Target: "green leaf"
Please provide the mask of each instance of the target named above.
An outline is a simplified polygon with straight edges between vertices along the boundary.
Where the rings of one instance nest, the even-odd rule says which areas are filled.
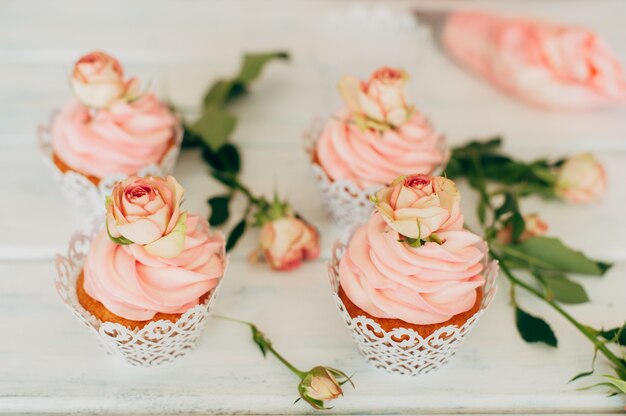
[[[522,261],[531,264],[535,267],[546,270],[557,271],[587,275],[600,276],[604,274],[612,265],[610,264],[592,260],[587,257],[581,252],[570,248],[563,244],[559,239],[550,237],[532,237],[518,244],[511,245],[506,247],[506,252]]]
[[[183,123],[183,135],[182,148],[195,148],[201,145],[201,138],[191,130],[189,126]]]
[[[203,158],[215,172],[220,172],[223,174],[235,174],[239,172],[241,164],[239,152],[235,146],[231,144],[224,144],[217,152],[207,147],[203,148],[202,156]]]
[[[270,343],[264,334],[253,324],[249,324],[252,334],[253,341],[255,342],[260,349],[264,357],[268,356],[267,355],[267,350]]]
[[[527,342],[531,343],[538,342],[542,342],[552,347],[557,347],[558,342],[550,326],[542,319],[531,315],[524,311],[519,307],[515,307],[516,322],[517,328],[522,338]]]
[[[245,93],[244,86],[238,83],[236,79],[229,80],[227,79],[217,81],[213,84],[205,96],[203,102],[204,110],[207,111],[213,108],[223,108],[229,100]]]
[[[243,218],[232,230],[227,238],[226,249],[227,252],[231,250],[237,243],[241,237],[244,233],[246,228],[246,218]]]
[[[518,241],[525,229],[525,223],[524,219],[519,211],[516,211],[511,217],[509,221],[512,226],[512,241]]]
[[[236,178],[232,174],[226,173],[219,171],[214,171],[213,173],[212,171],[212,176],[221,183],[226,186],[232,189],[238,189],[238,183]]]
[[[607,341],[616,343],[620,345],[626,345],[626,323],[624,326],[611,329],[599,332],[599,335]]]
[[[213,150],[219,149],[229,141],[230,136],[234,129],[236,124],[236,118],[225,111],[217,108],[209,108],[190,128],[191,132],[199,137],[206,146]]]
[[[577,304],[584,303],[589,301],[588,295],[582,285],[569,279],[564,273],[544,272],[539,274],[545,283],[553,294],[556,300],[568,304]]]
[[[279,52],[260,53],[248,54],[244,55],[243,61],[237,76],[231,79],[223,79],[218,81],[212,86],[203,99],[203,103],[205,111],[215,108],[222,108],[235,98],[245,94],[248,87],[261,73],[265,65],[271,61],[277,59],[287,60],[289,56],[286,52],[278,51]]]
[[[576,375],[569,380],[569,382],[572,382],[578,379],[592,375],[594,372],[594,370],[589,370],[591,371],[583,372],[582,372]]]
[[[608,375],[601,376],[606,379],[611,385],[618,389],[621,393],[626,394],[626,381],[617,378],[609,375]]]
[[[221,147],[217,153],[219,159],[221,163],[221,170],[225,172],[233,173],[234,174],[239,173],[241,164],[240,155],[237,147],[231,144],[226,144]]]
[[[608,381],[599,383],[581,388],[578,390],[586,390],[597,387],[602,386],[606,386],[616,390],[622,394],[626,394],[626,381],[617,378],[609,375],[600,376]]]
[[[275,59],[288,60],[290,55],[286,52],[278,51],[276,52],[246,54],[244,57],[243,63],[237,78],[238,82],[246,86],[256,79],[260,74],[265,65],[269,62]]]
[[[208,202],[211,208],[211,214],[209,220],[210,226],[219,226],[224,224],[228,220],[229,216],[229,209],[230,195],[223,195],[210,198]]]

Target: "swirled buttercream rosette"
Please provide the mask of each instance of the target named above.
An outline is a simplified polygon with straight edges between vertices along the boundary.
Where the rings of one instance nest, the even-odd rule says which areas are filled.
[[[318,117],[312,121],[311,126],[303,133],[303,147],[309,159],[313,176],[319,190],[324,207],[334,223],[349,228],[366,222],[374,210],[374,206],[368,198],[386,184],[378,183],[363,187],[351,179],[332,179],[316,159],[316,145],[325,127],[328,118]],[[436,146],[443,156],[442,160],[434,169],[432,174],[436,175],[442,172],[449,157],[449,151],[444,136],[440,136]]]
[[[98,215],[102,213],[104,208],[103,202],[106,196],[110,194],[115,184],[129,176],[124,173],[116,173],[104,176],[96,183],[87,175],[71,169],[63,170],[55,163],[52,145],[52,124],[42,125],[38,128],[38,148],[45,162],[51,171],[54,180],[66,198],[82,212],[88,215]],[[176,125],[173,132],[171,146],[165,153],[158,163],[147,164],[136,173],[137,176],[166,176],[172,173],[179,154],[182,143],[183,131],[180,126]]]
[[[56,259],[56,272],[55,287],[62,301],[70,310],[92,333],[107,352],[119,357],[133,366],[149,367],[171,362],[189,353],[196,345],[207,322],[215,301],[219,285],[212,289],[204,301],[186,311],[176,321],[164,320],[154,320],[140,329],[131,329],[118,323],[100,321],[80,304],[77,295],[77,281],[82,272],[91,242],[102,227],[98,226],[91,232],[81,231],[74,234],[71,238],[66,256],[58,255]]]
[[[339,268],[340,262],[346,251],[346,244],[338,240],[333,246],[330,260],[328,264],[328,270],[333,298],[343,321],[347,324],[352,334],[353,341],[361,354],[370,365],[393,374],[415,376],[436,370],[448,362],[467,335],[475,326],[482,315],[491,302],[496,292],[496,279],[498,272],[498,265],[496,261],[483,260],[485,285],[483,287],[483,297],[479,308],[476,313],[460,326],[453,325],[443,326],[425,338],[416,331],[408,328],[396,328],[390,331],[386,331],[373,319],[363,316],[351,317],[339,295],[340,281]]]

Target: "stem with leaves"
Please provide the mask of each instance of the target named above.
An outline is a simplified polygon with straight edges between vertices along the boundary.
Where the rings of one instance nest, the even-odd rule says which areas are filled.
[[[520,199],[529,196],[537,196],[548,199],[556,199],[555,186],[559,168],[565,160],[550,162],[544,159],[528,162],[513,159],[500,151],[501,139],[497,138],[483,142],[473,142],[454,149],[446,174],[452,178],[466,178],[470,186],[480,194],[477,214],[490,249],[491,256],[499,262],[502,271],[511,284],[511,303],[515,310],[517,328],[522,338],[528,342],[542,342],[553,347],[557,347],[557,338],[549,325],[542,319],[526,312],[518,306],[515,288],[519,287],[547,304],[577,329],[611,365],[617,377],[604,376],[604,382],[597,384],[607,386],[618,392],[626,394],[626,363],[622,349],[626,342],[625,326],[604,331],[582,324],[564,309],[559,303],[580,303],[588,301],[584,288],[568,277],[569,273],[594,276],[601,276],[610,268],[610,264],[590,259],[580,252],[568,247],[558,239],[525,233],[526,227],[525,217],[520,210]],[[510,231],[510,241],[502,241],[498,237],[499,232],[506,229]],[[514,272],[519,270],[536,282],[531,284]],[[594,370],[576,376],[571,380],[592,374]],[[621,351],[619,355],[612,350],[611,345]]]
[[[303,371],[297,368],[279,353],[275,349],[270,339],[262,332],[253,323],[223,316],[216,316],[217,318],[234,322],[249,326],[252,333],[252,338],[266,358],[268,351],[293,373],[299,378],[298,391],[300,396],[294,403],[302,399],[318,410],[326,410],[331,408],[325,407],[325,401],[333,400],[343,395],[341,386],[348,382],[355,388],[351,378],[343,372],[334,368],[322,366],[318,366],[314,367],[308,371]]]

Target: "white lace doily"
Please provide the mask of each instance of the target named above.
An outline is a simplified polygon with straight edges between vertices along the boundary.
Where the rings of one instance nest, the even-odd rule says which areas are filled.
[[[55,287],[62,301],[70,310],[90,331],[99,341],[106,351],[120,357],[128,363],[135,366],[149,367],[169,362],[185,355],[195,347],[207,322],[216,297],[219,285],[211,292],[205,302],[190,309],[175,322],[167,320],[160,320],[152,322],[141,329],[132,330],[118,323],[102,322],[87,311],[80,305],[76,293],[76,281],[81,272],[90,246],[90,242],[101,226],[96,226],[92,232],[79,232],[73,235],[70,241],[67,256],[57,255]]]
[[[328,269],[333,298],[343,319],[351,330],[353,340],[363,357],[373,366],[393,374],[416,376],[420,374],[424,374],[437,369],[447,362],[454,354],[457,348],[475,325],[491,302],[495,294],[497,285],[496,280],[499,268],[497,262],[485,260],[485,268],[484,275],[486,282],[483,289],[484,294],[480,309],[460,327],[453,325],[446,326],[439,329],[425,339],[412,329],[398,328],[388,332],[383,329],[372,319],[361,316],[354,318],[350,316],[338,294],[339,288],[339,263],[345,251],[345,243],[338,241],[333,246],[331,259],[328,265]]]
[[[348,229],[360,224],[367,222],[374,209],[374,205],[368,198],[387,184],[374,185],[364,189],[354,182],[346,179],[332,180],[321,166],[313,162],[314,153],[316,144],[324,128],[327,119],[320,117],[314,120],[309,129],[303,133],[303,146],[309,158],[314,178],[320,191],[323,204],[333,222]],[[447,163],[450,153],[444,136],[441,137],[437,145],[444,155],[444,159],[441,165],[437,167],[433,175],[439,175]],[[406,172],[410,174],[415,172]]]
[[[125,174],[117,174],[109,175],[101,179],[98,185],[93,184],[85,175],[74,171],[68,171],[64,173],[54,164],[53,155],[51,128],[52,122],[48,126],[43,125],[38,128],[38,148],[46,163],[51,169],[53,178],[67,199],[77,206],[83,212],[91,216],[96,216],[104,211],[104,205],[105,197],[109,195],[116,183],[129,177]],[[172,173],[179,154],[183,136],[183,128],[177,125],[175,132],[175,139],[174,143],[164,156],[160,163],[146,166],[137,172],[137,176],[166,176]]]

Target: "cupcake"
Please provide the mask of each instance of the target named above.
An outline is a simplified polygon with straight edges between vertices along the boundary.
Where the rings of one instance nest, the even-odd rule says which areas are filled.
[[[390,183],[393,179],[407,171],[425,174],[432,174],[441,169],[447,159],[444,137],[436,132],[427,118],[406,102],[405,93],[406,73],[400,70],[384,67],[373,73],[368,81],[364,82],[350,76],[343,77],[339,84],[339,92],[347,106],[333,115],[322,129],[310,132],[307,145],[316,179],[320,187],[325,205],[334,221],[344,225],[351,225],[366,222],[373,209],[367,198],[381,187]]]
[[[181,144],[182,132],[178,118],[150,92],[141,92],[137,78],[125,79],[122,67],[116,59],[102,52],[92,52],[79,59],[75,64],[71,79],[74,96],[55,116],[50,128],[42,129],[40,144],[64,191],[80,206],[91,213],[100,207],[104,196],[108,194],[115,182],[131,175],[167,175],[172,169]]]
[[[400,177],[371,197],[377,207],[368,222],[356,229],[345,248],[340,242],[335,245],[329,269],[335,300],[344,319],[352,330],[354,339],[360,351],[371,364],[393,373],[415,375],[433,370],[445,363],[488,305],[495,291],[496,263],[488,261],[486,245],[480,237],[463,229],[463,217],[460,211],[460,196],[453,181],[442,177],[417,174]]]
[[[57,288],[66,303],[99,337],[104,344],[132,364],[146,366],[170,361],[193,348],[208,317],[216,290],[226,268],[225,241],[221,233],[211,231],[207,222],[204,218],[181,211],[180,204],[184,191],[172,176],[165,179],[152,177],[142,178],[133,176],[115,186],[112,194],[106,201],[107,214],[105,226],[96,231],[88,245],[83,245],[88,236],[79,234],[73,238],[67,258],[59,258]]]

